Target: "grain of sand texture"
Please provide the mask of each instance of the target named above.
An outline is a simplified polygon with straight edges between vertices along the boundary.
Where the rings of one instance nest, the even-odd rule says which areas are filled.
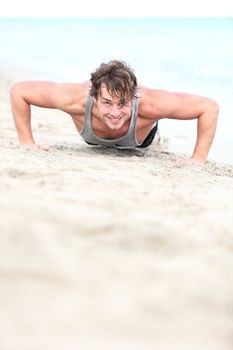
[[[188,166],[177,167],[174,162],[176,154],[168,153],[164,147],[155,143],[148,150],[122,151],[86,145],[77,133],[69,117],[58,111],[32,108],[33,126],[38,142],[51,146],[50,152],[28,151],[19,148],[11,114],[9,99],[9,88],[14,80],[2,74],[0,81],[0,126],[1,130],[0,199],[0,350],[85,350],[89,349],[114,350],[231,350],[233,346],[233,165],[208,162],[202,169]]]

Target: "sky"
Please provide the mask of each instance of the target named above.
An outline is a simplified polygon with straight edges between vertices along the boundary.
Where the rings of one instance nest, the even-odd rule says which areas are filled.
[[[44,18],[49,17],[79,17],[83,18],[88,17],[142,17],[185,16],[206,16],[210,17],[217,16],[222,16],[226,17],[233,16],[233,10],[231,4],[232,0],[162,0],[159,1],[155,0],[133,0],[62,0],[40,0],[36,1],[28,0],[7,0],[1,8],[0,18],[19,17],[40,17]]]

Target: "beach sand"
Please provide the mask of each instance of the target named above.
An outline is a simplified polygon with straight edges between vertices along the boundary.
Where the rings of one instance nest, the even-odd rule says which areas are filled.
[[[233,165],[208,162],[204,168],[178,167],[174,165],[175,154],[168,153],[165,146],[153,144],[148,150],[122,151],[85,145],[77,133],[69,117],[58,111],[33,108],[33,126],[37,142],[51,146],[50,152],[28,151],[19,148],[16,133],[13,125],[9,101],[9,88],[14,79],[1,74],[0,91],[1,140],[0,191],[0,345],[0,350],[85,350],[89,349],[128,350],[231,350],[233,346]]]

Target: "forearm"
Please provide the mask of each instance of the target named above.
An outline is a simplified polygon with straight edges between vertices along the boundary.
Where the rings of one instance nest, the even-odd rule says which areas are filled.
[[[196,143],[192,157],[193,159],[198,160],[202,162],[205,162],[206,160],[210,149],[215,135],[217,125],[218,113],[218,105],[215,103],[213,103],[211,108],[210,108],[201,114],[198,119],[197,130],[197,139]]]
[[[34,143],[31,126],[31,111],[30,104],[26,102],[22,96],[20,94],[16,87],[13,86],[10,93],[11,103],[12,112],[16,129],[18,134],[20,144],[27,144]]]

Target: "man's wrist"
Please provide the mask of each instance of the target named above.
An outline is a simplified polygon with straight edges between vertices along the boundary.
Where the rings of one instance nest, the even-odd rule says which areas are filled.
[[[206,162],[206,158],[205,157],[201,157],[197,155],[192,155],[191,159],[198,163],[198,162],[202,164],[204,164]]]
[[[207,159],[207,158],[206,154],[201,154],[198,152],[194,151],[191,157],[192,160],[193,158],[193,160],[202,162],[204,164]]]

